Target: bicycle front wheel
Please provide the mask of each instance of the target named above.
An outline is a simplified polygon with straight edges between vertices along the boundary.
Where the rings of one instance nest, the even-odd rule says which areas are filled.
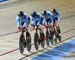
[[[45,46],[45,37],[44,33],[41,33],[40,31],[40,38],[41,42],[39,43],[41,43],[41,47],[44,48]]]
[[[27,49],[30,53],[31,47],[31,37],[29,32],[26,33],[26,35],[27,45]]]
[[[50,42],[49,37],[49,33],[50,32],[46,31],[46,43],[48,47]]]
[[[19,41],[19,49],[21,54],[23,54],[24,50],[24,40],[25,40],[23,35],[21,35]]]
[[[36,50],[38,50],[39,46],[39,38],[38,33],[35,33],[34,38],[34,45]]]

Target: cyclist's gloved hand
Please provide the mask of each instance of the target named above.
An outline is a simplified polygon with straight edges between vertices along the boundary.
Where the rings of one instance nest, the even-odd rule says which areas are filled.
[[[20,27],[17,28],[20,29]]]
[[[18,29],[19,32],[21,30],[19,26]]]
[[[23,30],[27,29],[25,28],[27,27],[23,27]]]

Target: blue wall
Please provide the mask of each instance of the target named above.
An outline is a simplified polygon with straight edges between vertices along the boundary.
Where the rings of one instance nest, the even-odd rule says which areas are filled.
[[[4,2],[9,0],[0,0],[0,2]]]

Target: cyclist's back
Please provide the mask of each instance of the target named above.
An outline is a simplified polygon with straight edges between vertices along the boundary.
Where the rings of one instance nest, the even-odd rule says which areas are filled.
[[[32,25],[36,25],[36,21],[38,26],[40,25],[40,20],[41,18],[38,12],[34,12],[31,14],[32,18],[31,23]]]
[[[21,25],[22,26],[25,28],[27,28],[28,24],[28,18],[27,14],[22,11],[19,11],[21,12],[17,15],[16,20],[17,26],[20,30]]]
[[[60,13],[55,9],[53,9],[52,13],[54,22],[57,21],[59,23],[61,21],[60,17]]]
[[[50,26],[53,26],[53,20],[52,13],[49,11],[43,11],[43,13],[42,13],[45,18],[46,18],[46,22],[50,23]]]
[[[59,24],[61,20],[60,17],[60,13],[55,9],[54,8],[52,12],[53,18],[53,25],[57,27],[58,34],[59,33],[61,33]]]

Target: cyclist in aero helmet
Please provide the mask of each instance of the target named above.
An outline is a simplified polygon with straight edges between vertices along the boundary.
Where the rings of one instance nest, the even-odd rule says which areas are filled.
[[[39,29],[41,34],[43,34],[43,36],[45,41],[45,36],[44,36],[43,30],[42,30],[42,21],[41,21],[43,18],[40,13],[35,11],[31,15],[32,17],[31,23],[34,29],[36,27],[36,24],[38,26]],[[45,24],[45,22],[43,21],[43,24]],[[41,19],[42,18],[42,19]],[[45,19],[44,19],[45,20]]]
[[[54,8],[52,12],[53,18],[53,22],[56,26],[60,34],[60,28],[59,24],[61,20],[60,15],[60,13]]]
[[[19,31],[21,31],[22,26],[24,30],[27,31],[28,23],[28,15],[22,11],[20,11],[16,18],[17,28],[18,26]]]
[[[46,22],[45,26],[49,27],[49,31],[50,31],[49,37],[51,41],[51,44],[54,44],[52,43],[53,39],[53,19],[52,12],[45,10],[42,12],[42,14],[46,19],[45,23]]]
[[[61,33],[59,24],[61,20],[60,15],[60,14],[55,8],[52,10],[53,20],[53,26],[56,31],[56,35],[57,38],[56,37],[55,41],[57,44],[57,39],[58,37],[60,43],[61,41],[61,37],[60,33]]]
[[[31,14],[32,18],[31,24],[34,26],[36,26],[36,22],[38,27],[39,25],[40,27],[40,20],[41,18],[38,12],[35,11]]]
[[[53,30],[53,20],[52,13],[49,11],[44,10],[42,13],[42,15],[46,18],[46,22],[45,27],[47,24],[48,21],[48,25],[50,28],[51,33]]]
[[[53,26],[53,22],[52,13],[49,11],[44,10],[42,13],[45,18],[46,18],[46,22],[50,23],[49,24],[49,26]]]
[[[30,19],[28,15],[22,11],[20,11],[16,18],[16,20],[17,26],[19,31],[21,31],[20,39],[19,40],[19,45],[20,51],[23,55],[24,48],[27,47],[27,49],[30,53],[31,47],[31,37],[30,33],[27,28],[28,28],[29,22]],[[25,37],[24,35],[25,32]],[[24,46],[23,47],[23,45],[24,45]]]

